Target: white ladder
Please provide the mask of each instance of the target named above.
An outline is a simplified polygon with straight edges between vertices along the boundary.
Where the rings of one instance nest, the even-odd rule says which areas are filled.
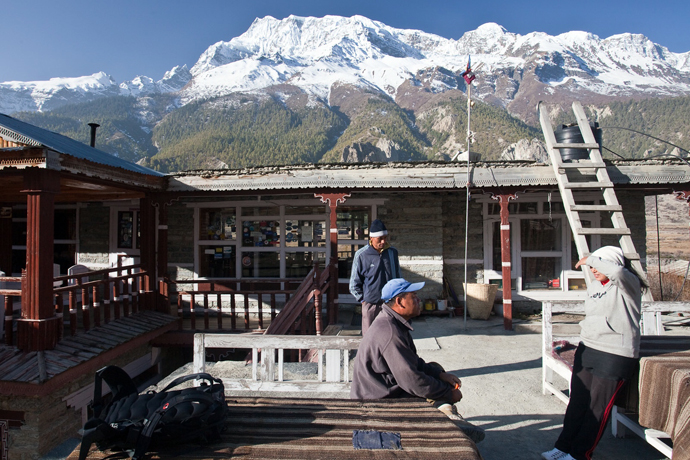
[[[619,244],[626,258],[630,260],[633,266],[640,274],[644,274],[640,261],[640,257],[635,249],[630,230],[626,224],[621,207],[616,196],[613,184],[610,179],[598,145],[581,104],[576,100],[572,106],[584,143],[557,143],[547,110],[540,101],[538,108],[539,117],[551,162],[557,181],[563,204],[580,258],[588,256],[590,252],[587,235],[619,235]],[[611,212],[612,228],[584,228],[580,217],[580,212],[598,212]],[[588,149],[589,159],[564,162],[561,155],[560,149]],[[594,279],[590,270],[583,270],[587,287]],[[643,294],[643,300],[653,300],[649,288]],[[572,181],[569,172],[573,175],[580,173],[581,181]],[[601,200],[597,199],[591,204],[593,194],[602,197],[605,204],[599,204]],[[588,195],[583,199],[575,199],[584,194]],[[592,176],[596,179],[585,179]]]

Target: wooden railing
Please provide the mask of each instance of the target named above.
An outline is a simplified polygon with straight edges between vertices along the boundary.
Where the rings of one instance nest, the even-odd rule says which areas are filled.
[[[66,333],[72,336],[76,335],[78,330],[87,331],[111,320],[129,316],[139,311],[153,308],[152,297],[148,297],[151,293],[148,273],[142,270],[140,265],[132,265],[54,277],[53,284],[60,286],[53,289],[55,311],[58,318],[58,338],[61,339]],[[21,288],[23,277],[1,277],[0,282],[18,284],[19,289],[1,289],[0,294],[4,296],[4,321],[5,343],[11,345],[16,342],[13,331],[15,322],[14,313],[20,310],[19,305],[22,295]],[[65,322],[70,326],[67,330]]]
[[[176,292],[177,302],[177,315],[183,320],[179,323],[180,330],[225,332],[247,332],[253,330],[267,333],[286,334],[319,334],[328,321],[322,318],[322,295],[326,294],[329,316],[335,307],[334,298],[328,284],[333,277],[334,266],[330,266],[321,273],[318,269],[318,263],[304,279],[217,279],[167,280],[165,288],[166,296]]]
[[[10,345],[14,343],[14,334],[13,330],[14,324],[14,306],[16,302],[21,300],[21,285],[22,277],[0,277],[0,286],[4,286],[0,291],[0,297],[3,301],[4,313],[3,322],[4,342]],[[8,287],[14,287],[13,284],[20,289],[11,289]]]
[[[74,336],[78,329],[88,330],[115,319],[129,316],[143,310],[153,309],[153,302],[145,296],[151,294],[148,272],[142,270],[141,265],[124,266],[55,277],[56,282],[63,281],[66,285],[54,289],[56,314],[61,318],[65,318],[64,311],[66,307],[69,326],[69,334]],[[64,330],[63,325],[65,321],[61,319],[59,329],[61,334]]]

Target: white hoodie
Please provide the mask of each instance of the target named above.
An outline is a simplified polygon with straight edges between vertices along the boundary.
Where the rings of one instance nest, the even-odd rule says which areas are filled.
[[[623,266],[622,251],[618,248],[608,246],[594,252],[587,259],[586,265],[595,269],[610,279],[604,286],[599,281],[595,281],[587,290],[588,297],[585,303],[585,318],[581,323],[581,340],[588,347],[609,353],[632,358],[639,358],[641,301],[641,285],[638,277]]]

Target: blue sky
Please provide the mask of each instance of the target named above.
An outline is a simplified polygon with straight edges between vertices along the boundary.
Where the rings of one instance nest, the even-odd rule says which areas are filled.
[[[389,0],[344,0],[337,2],[321,0],[110,0],[8,0],[3,2],[0,55],[0,82],[46,80],[52,77],[76,77],[104,71],[118,82],[130,80],[138,75],[145,75],[157,80],[176,65],[187,64],[190,69],[203,51],[215,42],[227,41],[245,32],[255,18],[269,15],[279,19],[289,16],[362,15],[394,27],[416,29],[455,39],[487,22],[497,22],[510,32],[522,34],[538,31],[554,35],[573,30],[584,30],[604,38],[624,32],[639,33],[674,52],[690,52],[690,1],[686,0],[574,0],[570,2],[486,0],[481,1]]]

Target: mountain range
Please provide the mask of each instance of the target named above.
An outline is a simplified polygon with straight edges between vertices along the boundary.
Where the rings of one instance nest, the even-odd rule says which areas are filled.
[[[361,16],[320,18],[291,16],[281,20],[270,17],[256,19],[243,35],[210,46],[190,69],[178,65],[157,81],[143,76],[119,84],[104,72],[79,78],[56,78],[41,82],[0,82],[0,111],[79,139],[88,139],[87,122],[101,123],[100,149],[163,170],[190,169],[324,161],[394,161],[450,158],[466,147],[467,96],[469,88],[462,76],[470,61],[477,77],[471,85],[473,146],[484,158],[543,158],[535,107],[539,100],[547,103],[555,120],[568,121],[571,101],[579,100],[602,125],[607,117],[621,117],[621,110],[640,110],[640,104],[666,112],[666,103],[680,106],[680,114],[690,112],[690,53],[674,53],[641,35],[621,34],[602,39],[588,32],[570,32],[555,36],[537,32],[524,35],[512,34],[496,23],[487,23],[455,40],[415,30],[397,29]],[[678,111],[651,134],[675,142],[690,134],[687,127],[674,121]],[[632,145],[613,145],[633,157],[670,151],[667,146],[646,140]],[[652,129],[637,125],[638,130]]]

